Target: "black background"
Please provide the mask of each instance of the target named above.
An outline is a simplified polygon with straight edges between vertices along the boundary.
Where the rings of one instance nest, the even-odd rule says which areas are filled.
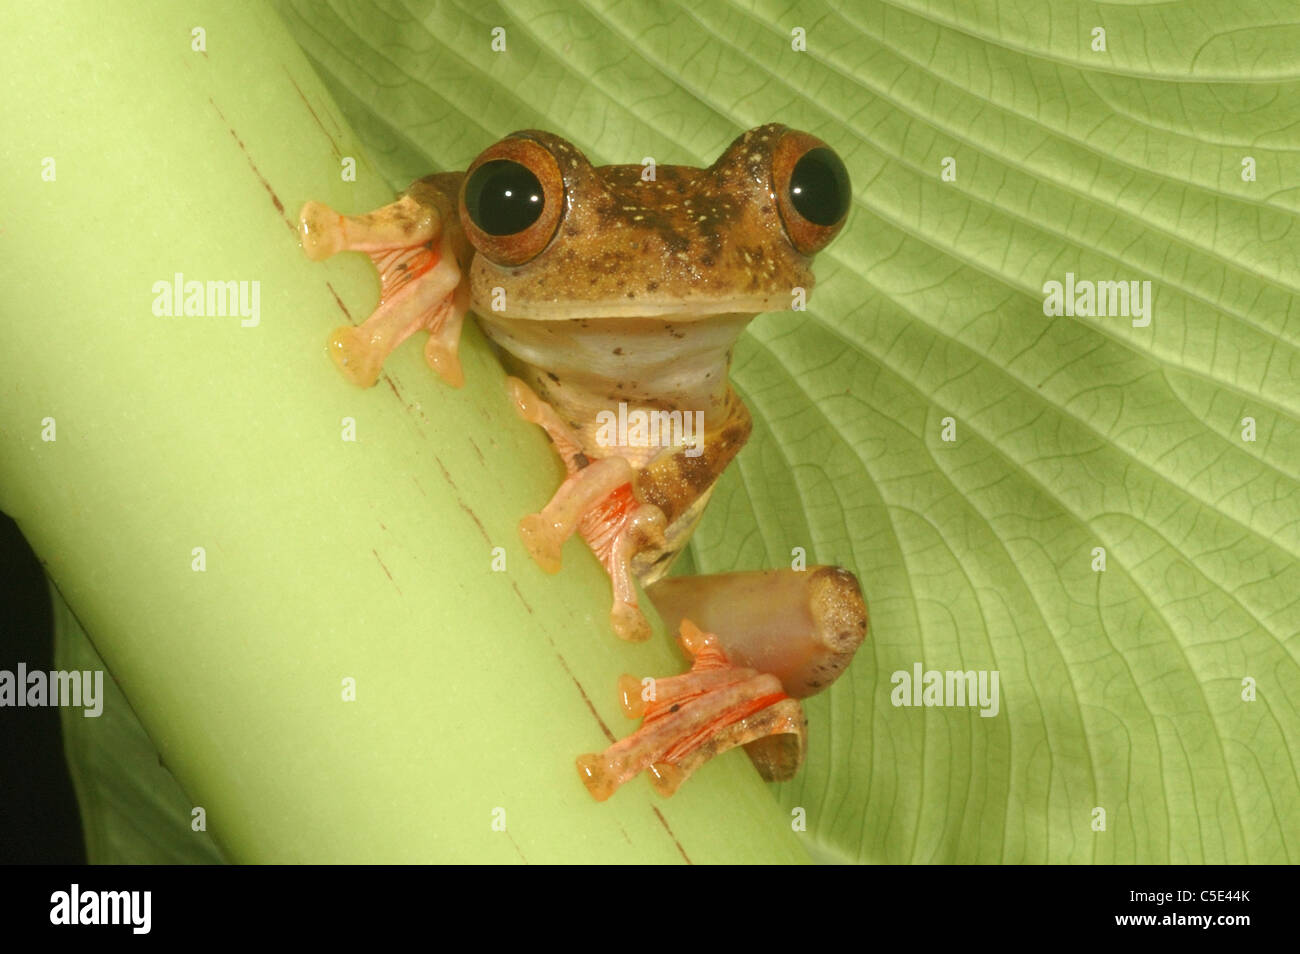
[[[84,841],[72,784],[63,755],[59,710],[53,707],[1,707],[0,712],[0,864],[79,864],[85,861]],[[42,567],[13,521],[6,514],[0,516],[0,670],[15,671],[19,661],[30,669],[53,669],[52,609]]]

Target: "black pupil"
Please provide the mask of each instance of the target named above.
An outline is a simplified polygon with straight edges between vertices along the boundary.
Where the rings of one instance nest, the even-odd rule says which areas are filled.
[[[818,226],[831,226],[840,221],[847,211],[850,199],[850,184],[848,174],[842,160],[828,147],[817,147],[804,154],[795,165],[790,178],[790,199],[794,207],[805,219]]]
[[[466,186],[465,195],[466,208],[471,219],[482,231],[492,235],[511,235],[522,231],[537,221],[543,211],[544,201],[543,189],[538,179],[529,169],[517,162],[502,159],[486,162],[473,172]]]

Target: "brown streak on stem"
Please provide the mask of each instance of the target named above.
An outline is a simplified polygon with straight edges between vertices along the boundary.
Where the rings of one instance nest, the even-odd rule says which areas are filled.
[[[566,660],[555,645],[553,641],[548,634],[547,638],[559,661],[564,670],[569,676],[578,690],[582,699],[590,711],[611,744],[615,743],[617,739],[597,711],[585,690],[568,665]]]
[[[209,102],[226,125],[230,134],[243,153],[250,167],[259,180],[271,199],[275,208],[291,232],[297,237],[298,231],[297,226],[289,220],[285,213],[285,207],[266,178],[262,175],[246,149],[245,145],[219,108],[210,97]]]
[[[693,865],[693,863],[672,831],[663,815],[657,807],[652,807],[653,812],[670,836],[677,848],[688,865]]]
[[[507,829],[504,829],[504,831],[518,855],[525,864],[528,864],[527,859]]]
[[[521,591],[520,591],[516,582],[512,580],[511,584],[520,600],[523,604],[530,615],[534,614],[534,610],[524,597]]]
[[[461,508],[471,519],[477,527],[490,548],[492,545],[492,541],[481,521],[473,510],[462,499],[459,489],[445,466],[439,458],[434,457],[446,481],[456,492],[457,503]]]
[[[300,98],[309,111],[316,124],[327,138],[336,157],[342,158],[341,150],[331,135],[326,129],[312,106],[285,66],[281,65]]]
[[[383,562],[376,550],[372,549],[372,553],[375,557],[385,574],[398,592],[401,595],[400,587],[398,587],[391,573]]]
[[[325,282],[327,287],[331,292],[336,302],[347,318],[349,322],[355,325],[355,322],[339,295],[329,282]]]

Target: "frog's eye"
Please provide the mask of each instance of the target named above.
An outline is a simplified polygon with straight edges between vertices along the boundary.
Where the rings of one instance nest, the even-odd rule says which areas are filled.
[[[534,140],[523,138],[508,138],[492,146],[477,158],[467,171],[460,194],[460,217],[467,236],[476,249],[497,264],[505,266],[521,265],[533,258],[549,244],[560,221],[564,193],[563,182],[556,159],[547,149]]]
[[[844,163],[832,149],[816,137],[797,131],[788,131],[777,143],[773,156],[773,176],[781,219],[792,242],[799,251],[807,255],[814,254],[831,241],[841,228],[850,206],[852,197],[850,179]]]

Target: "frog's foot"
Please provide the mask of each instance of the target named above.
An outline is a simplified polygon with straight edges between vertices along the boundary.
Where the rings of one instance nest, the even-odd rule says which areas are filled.
[[[651,635],[650,625],[639,608],[630,561],[644,547],[664,544],[664,514],[658,507],[638,501],[633,491],[634,467],[623,457],[587,458],[576,435],[549,404],[543,401],[521,379],[507,378],[507,390],[521,417],[544,428],[570,473],[549,504],[540,513],[529,515],[520,522],[519,531],[529,552],[544,570],[555,573],[561,568],[560,548],[570,536],[579,531],[611,577],[613,601],[610,617],[612,629],[623,639],[642,642]]]
[[[402,247],[416,247],[428,242],[440,232],[440,216],[434,207],[421,203],[408,194],[396,201],[373,212],[358,216],[344,216],[322,203],[308,200],[300,211],[300,233],[303,249],[309,260],[320,261],[346,250],[377,252]]]
[[[643,692],[640,681],[626,675],[619,679],[625,713],[630,717],[644,717],[641,728],[599,754],[586,754],[577,759],[578,773],[595,800],[606,800],[617,788],[645,769],[650,769],[652,784],[661,795],[669,796],[705,761],[726,750],[743,744],[765,779],[774,781],[792,778],[802,761],[806,735],[806,721],[799,703],[788,697],[775,676],[732,664],[715,635],[703,632],[688,620],[681,621],[680,642],[693,661],[691,670],[682,675],[653,681],[652,687]]]
[[[800,699],[820,692],[842,673],[865,638],[868,626],[867,608],[856,578],[851,572],[834,566],[813,566],[801,571],[790,569],[665,578],[648,586],[645,591],[670,629],[688,617],[717,636],[727,656],[740,665],[751,666],[778,677],[788,695]]]
[[[590,462],[587,466],[566,478],[551,500],[541,512],[525,516],[519,525],[519,533],[531,556],[546,572],[557,573],[561,567],[561,546],[576,530],[585,513],[619,488],[630,484],[634,474],[632,467],[623,457],[609,457]]]
[[[431,332],[425,351],[427,363],[449,384],[459,387],[464,381],[457,350],[463,318],[469,306],[468,285],[463,282],[450,232],[442,228],[442,220],[436,208],[406,195],[392,204],[360,217],[343,216],[322,203],[306,202],[300,213],[300,230],[304,251],[311,260],[321,260],[346,249],[368,252],[382,279],[380,305],[360,327],[342,326],[332,333],[328,348],[339,369],[353,382],[365,388],[374,384],[388,354],[421,327]]]
[[[632,558],[643,549],[665,546],[665,516],[660,508],[636,500],[631,483],[617,490],[584,516],[579,529],[584,539],[605,568],[611,579],[613,594],[613,604],[610,615],[611,627],[620,638],[630,641],[645,641],[652,635],[651,627],[639,607],[632,569]]]

